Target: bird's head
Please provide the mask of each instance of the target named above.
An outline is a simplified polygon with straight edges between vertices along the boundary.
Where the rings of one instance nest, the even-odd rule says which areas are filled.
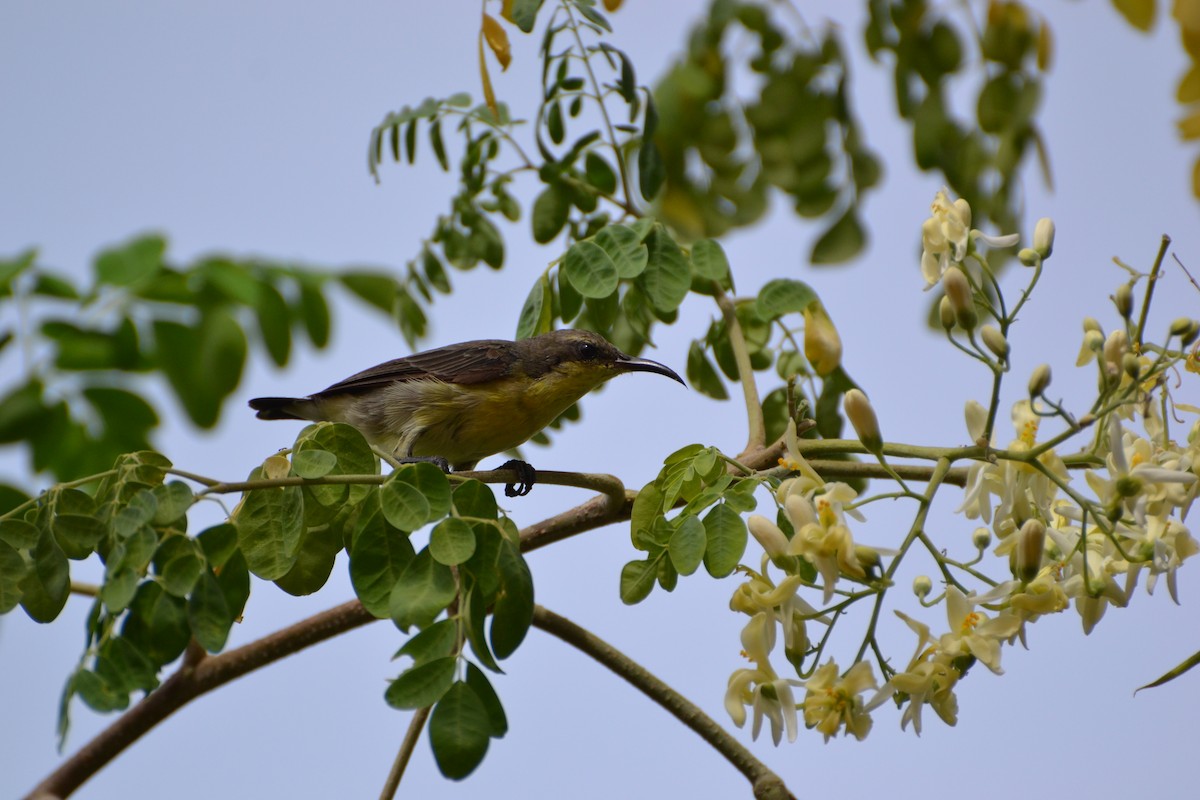
[[[629,372],[652,372],[671,378],[683,384],[683,380],[670,368],[653,360],[628,356],[599,334],[590,331],[569,329],[550,332],[518,342],[524,352],[519,360],[528,376],[536,381],[548,380],[565,392],[573,392],[579,397],[617,375]]]

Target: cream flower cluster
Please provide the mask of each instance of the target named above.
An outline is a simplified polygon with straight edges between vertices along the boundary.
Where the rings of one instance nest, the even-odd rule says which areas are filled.
[[[992,247],[1008,247],[1016,244],[1019,239],[1017,234],[990,236],[971,229],[972,211],[967,201],[961,198],[950,200],[946,189],[938,191],[932,204],[930,217],[922,224],[922,239],[923,251],[920,264],[927,290],[936,285],[950,266],[962,266],[970,253],[973,242],[982,241]]]

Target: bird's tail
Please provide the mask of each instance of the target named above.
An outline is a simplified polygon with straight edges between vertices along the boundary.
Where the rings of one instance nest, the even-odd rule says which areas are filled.
[[[314,419],[316,411],[313,401],[309,398],[271,397],[254,398],[249,401],[249,406],[257,412],[257,418],[267,420],[280,420],[287,419],[310,420]]]

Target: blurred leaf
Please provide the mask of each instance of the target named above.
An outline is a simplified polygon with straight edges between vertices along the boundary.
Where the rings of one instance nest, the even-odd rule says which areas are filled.
[[[538,195],[534,202],[531,213],[532,230],[535,241],[542,244],[552,241],[558,234],[566,223],[570,209],[570,199],[560,184],[555,183],[550,185]]]
[[[411,638],[398,650],[393,659],[408,655],[413,661],[414,665],[418,665],[453,654],[457,641],[459,624],[453,619],[444,619],[429,626]]]
[[[689,348],[686,372],[689,385],[694,389],[709,397],[719,400],[725,400],[729,397],[727,389],[705,352],[700,342],[694,340]]]
[[[615,172],[605,159],[593,150],[589,150],[585,156],[585,174],[588,183],[602,194],[611,196],[615,193],[617,186],[617,181]]]
[[[505,16],[525,33],[530,33],[535,25],[537,14],[544,0],[512,0],[511,6],[506,5],[510,10]]]
[[[230,609],[225,595],[214,573],[209,569],[205,569],[201,574],[188,600],[187,615],[190,630],[198,643],[208,652],[215,653],[223,649],[235,618]]]
[[[468,662],[466,682],[480,700],[487,713],[490,724],[489,736],[493,738],[501,738],[507,733],[508,727],[507,719],[501,703],[485,673],[474,665]]]
[[[813,247],[810,259],[814,265],[839,263],[851,259],[860,252],[865,243],[866,235],[857,216],[856,208],[851,207],[844,215],[820,236]]]
[[[95,263],[96,282],[119,286],[129,286],[149,278],[159,270],[167,243],[161,236],[151,235],[134,239],[124,246],[104,250],[97,257]]]
[[[1174,680],[1200,663],[1200,650],[1154,681],[1138,688],[1135,693],[1144,689],[1157,687]]]
[[[166,593],[160,585],[150,580],[139,585],[122,627],[122,635],[126,637],[155,663],[163,665],[171,662],[182,653],[192,635],[188,622],[185,601]]]
[[[516,333],[516,339],[526,339],[549,331],[552,320],[552,293],[547,276],[543,274],[539,278],[530,291],[520,313]]]
[[[32,564],[27,564],[25,560],[17,550],[0,537],[0,615],[8,613],[19,604],[22,596],[21,584],[32,568]]]
[[[1149,32],[1154,24],[1156,13],[1156,0],[1112,0],[1114,6],[1122,15],[1130,25],[1143,32]]]
[[[803,313],[811,303],[818,299],[816,294],[809,285],[800,281],[789,279],[776,279],[768,282],[759,292],[757,299],[757,313],[764,320],[773,320],[788,313]]]
[[[344,273],[339,276],[340,282],[348,289],[365,302],[390,315],[395,310],[396,297],[400,287],[395,279],[390,275],[384,273],[366,272],[359,271]]]
[[[720,244],[714,240],[708,239],[702,239],[693,245],[691,255],[692,264],[696,274],[703,278],[717,282],[725,286],[730,274],[730,267],[726,256]]]
[[[286,303],[281,294],[271,284],[263,282],[259,286],[258,298],[255,310],[260,334],[264,345],[273,363],[281,367],[287,364],[291,346],[291,333],[289,311]]]
[[[20,604],[33,621],[44,623],[53,621],[62,610],[69,594],[70,577],[68,560],[49,530],[43,529],[40,533],[37,543],[30,554],[32,561],[32,567],[18,585],[21,595]]]

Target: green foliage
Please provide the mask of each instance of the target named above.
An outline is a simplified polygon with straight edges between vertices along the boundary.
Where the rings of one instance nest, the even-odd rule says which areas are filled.
[[[639,492],[634,504],[631,517],[632,542],[635,548],[646,553],[646,559],[628,562],[621,572],[620,595],[624,603],[635,604],[648,596],[656,583],[670,592],[680,576],[692,575],[702,563],[710,575],[719,578],[729,575],[737,566],[745,550],[748,537],[743,515],[756,507],[753,491],[760,485],[760,477],[735,479],[727,470],[727,463],[716,448],[693,444],[680,449],[666,458],[658,477]],[[677,508],[679,512],[672,517],[666,516]]]
[[[38,265],[34,250],[0,263],[0,314],[12,304],[25,303],[38,328],[24,331],[38,355],[30,372],[0,387],[0,444],[25,446],[34,472],[47,472],[60,481],[102,472],[121,454],[150,449],[161,415],[142,395],[145,375],[164,375],[174,397],[190,421],[202,429],[216,426],[224,405],[239,384],[247,362],[257,350],[279,367],[288,364],[295,335],[303,334],[315,347],[325,347],[329,334],[328,275],[288,264],[207,256],[183,267],[168,262],[164,237],[149,234],[103,251],[95,259],[91,285],[85,288]],[[399,313],[399,305],[391,302],[394,280],[384,275],[351,271],[340,280],[352,293],[388,314]],[[401,330],[415,327],[417,318],[404,315]]]
[[[952,7],[935,5],[922,0],[871,0],[864,40],[873,59],[891,64],[899,115],[912,125],[915,162],[920,169],[939,172],[953,193],[969,201],[973,214],[972,227],[984,229],[989,222],[1002,232],[1019,230],[1020,170],[1030,153],[1037,155],[1048,183],[1047,158],[1036,117],[1041,101],[1041,77],[1050,62],[1049,34],[1044,21],[1017,2],[992,2],[982,24],[979,54],[987,77],[978,88],[973,118],[961,119],[954,115],[950,98],[956,78],[974,80],[978,73],[972,58],[965,54],[964,36],[951,19]]]

